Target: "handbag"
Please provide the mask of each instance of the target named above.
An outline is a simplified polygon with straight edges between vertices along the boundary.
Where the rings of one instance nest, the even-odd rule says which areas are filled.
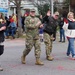
[[[4,45],[0,45],[0,54],[1,56],[4,52]]]

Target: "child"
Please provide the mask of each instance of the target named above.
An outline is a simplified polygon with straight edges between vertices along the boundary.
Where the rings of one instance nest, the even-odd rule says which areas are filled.
[[[40,28],[39,31],[40,41],[43,42],[43,28]]]

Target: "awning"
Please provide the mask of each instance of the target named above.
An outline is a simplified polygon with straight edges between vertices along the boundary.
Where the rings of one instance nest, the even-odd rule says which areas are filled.
[[[0,12],[8,12],[8,10],[3,8],[0,8]]]

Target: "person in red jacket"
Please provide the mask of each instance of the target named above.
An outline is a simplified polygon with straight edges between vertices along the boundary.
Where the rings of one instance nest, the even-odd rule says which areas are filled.
[[[6,35],[6,36],[10,36],[8,35],[12,36],[11,39],[14,39],[16,37],[14,36],[17,28],[16,23],[15,25],[14,20],[11,16],[9,19],[10,23],[8,27],[8,29]]]

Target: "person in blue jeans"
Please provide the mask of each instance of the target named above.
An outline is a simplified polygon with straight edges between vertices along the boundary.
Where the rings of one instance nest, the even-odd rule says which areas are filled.
[[[61,19],[59,23],[60,35],[60,41],[58,42],[65,42],[65,36],[64,29],[62,28],[64,24],[64,18],[62,16]]]
[[[40,41],[43,42],[43,28],[40,28],[39,31]]]
[[[39,34],[41,43],[42,42],[44,41],[43,38],[43,28],[39,28]],[[41,14],[39,17],[39,18],[42,23],[43,18]]]
[[[5,34],[7,35],[5,36],[10,36],[8,35],[12,36],[13,39],[16,37],[14,36],[16,32],[17,27],[16,26],[14,22],[13,22],[9,24],[9,27]]]
[[[75,60],[75,51],[74,47],[75,35],[75,24],[74,13],[73,12],[69,12],[67,16],[67,20],[64,20],[63,30],[64,29],[65,30],[65,34],[68,40],[68,47],[67,52],[67,56],[70,56],[71,54],[71,59]]]
[[[68,57],[71,53],[73,58],[74,57],[75,57],[74,45],[74,42],[75,38],[68,38],[68,42],[69,42],[67,51],[67,55]]]

